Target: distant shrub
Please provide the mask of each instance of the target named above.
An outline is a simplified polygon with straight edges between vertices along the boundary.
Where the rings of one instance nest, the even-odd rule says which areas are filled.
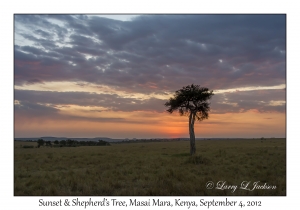
[[[51,141],[45,141],[46,146],[52,146],[52,145]]]
[[[102,140],[98,140],[97,145],[100,146],[110,146],[110,143]]]
[[[65,146],[67,142],[65,141],[67,140],[61,140],[60,143],[62,146]]]
[[[38,147],[43,146],[45,142],[43,139],[38,139],[38,142],[37,140]]]

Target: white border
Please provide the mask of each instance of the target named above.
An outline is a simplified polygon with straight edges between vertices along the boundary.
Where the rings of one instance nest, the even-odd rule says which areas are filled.
[[[276,13],[287,14],[287,176],[287,196],[279,197],[228,197],[228,199],[241,201],[254,200],[260,200],[264,203],[260,209],[282,208],[299,206],[297,193],[299,185],[297,178],[299,177],[298,158],[298,150],[299,134],[296,132],[299,127],[298,119],[299,113],[298,93],[299,67],[299,22],[300,18],[298,10],[299,6],[295,1],[263,1],[259,0],[245,1],[236,0],[232,1],[168,1],[161,1],[157,0],[147,1],[134,1],[130,0],[122,1],[107,1],[103,2],[94,0],[78,1],[60,1],[62,0],[44,1],[31,0],[23,1],[7,1],[1,5],[1,61],[2,61],[0,77],[2,80],[0,84],[1,94],[1,130],[4,134],[1,140],[1,164],[2,168],[1,179],[1,209],[14,209],[19,206],[23,209],[41,209],[38,205],[39,197],[13,197],[13,85],[13,14],[18,13],[104,13],[124,14],[167,13],[233,13]],[[213,199],[224,200],[226,197],[202,197],[205,199]],[[186,199],[197,200],[201,197],[184,197]],[[53,197],[53,199],[64,198],[72,199],[74,197]],[[172,200],[177,197],[162,197],[162,199],[168,199]],[[52,197],[41,197],[45,199],[52,199]],[[96,200],[102,197],[91,197]],[[78,197],[82,199],[90,197]],[[185,209],[183,208],[173,208],[171,209]],[[127,200],[131,197],[125,197]],[[108,209],[115,209],[111,207]]]

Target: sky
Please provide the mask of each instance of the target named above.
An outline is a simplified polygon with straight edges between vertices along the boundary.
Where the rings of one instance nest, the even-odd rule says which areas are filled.
[[[228,138],[286,137],[286,15],[184,15],[175,15],[14,15],[14,138],[48,136],[81,137],[140,138],[188,138],[188,117],[167,113],[164,104],[175,92],[184,86],[195,84],[210,88],[215,94],[210,101],[211,110],[209,119],[195,123],[195,133],[197,138]]]

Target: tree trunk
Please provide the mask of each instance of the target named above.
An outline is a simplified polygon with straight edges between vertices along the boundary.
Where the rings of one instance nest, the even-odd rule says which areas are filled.
[[[195,118],[195,113],[191,112],[189,118],[189,126],[190,142],[190,155],[194,155],[196,151],[195,142],[194,124]]]

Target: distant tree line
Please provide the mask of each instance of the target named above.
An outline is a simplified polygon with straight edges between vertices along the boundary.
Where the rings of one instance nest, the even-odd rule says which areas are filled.
[[[61,140],[61,141],[56,140],[52,142],[53,141],[46,141],[42,139],[38,139],[37,142],[37,147],[43,146],[58,147],[69,147],[86,146],[110,146],[110,143],[102,140],[94,141],[78,141],[69,139],[65,140]]]

